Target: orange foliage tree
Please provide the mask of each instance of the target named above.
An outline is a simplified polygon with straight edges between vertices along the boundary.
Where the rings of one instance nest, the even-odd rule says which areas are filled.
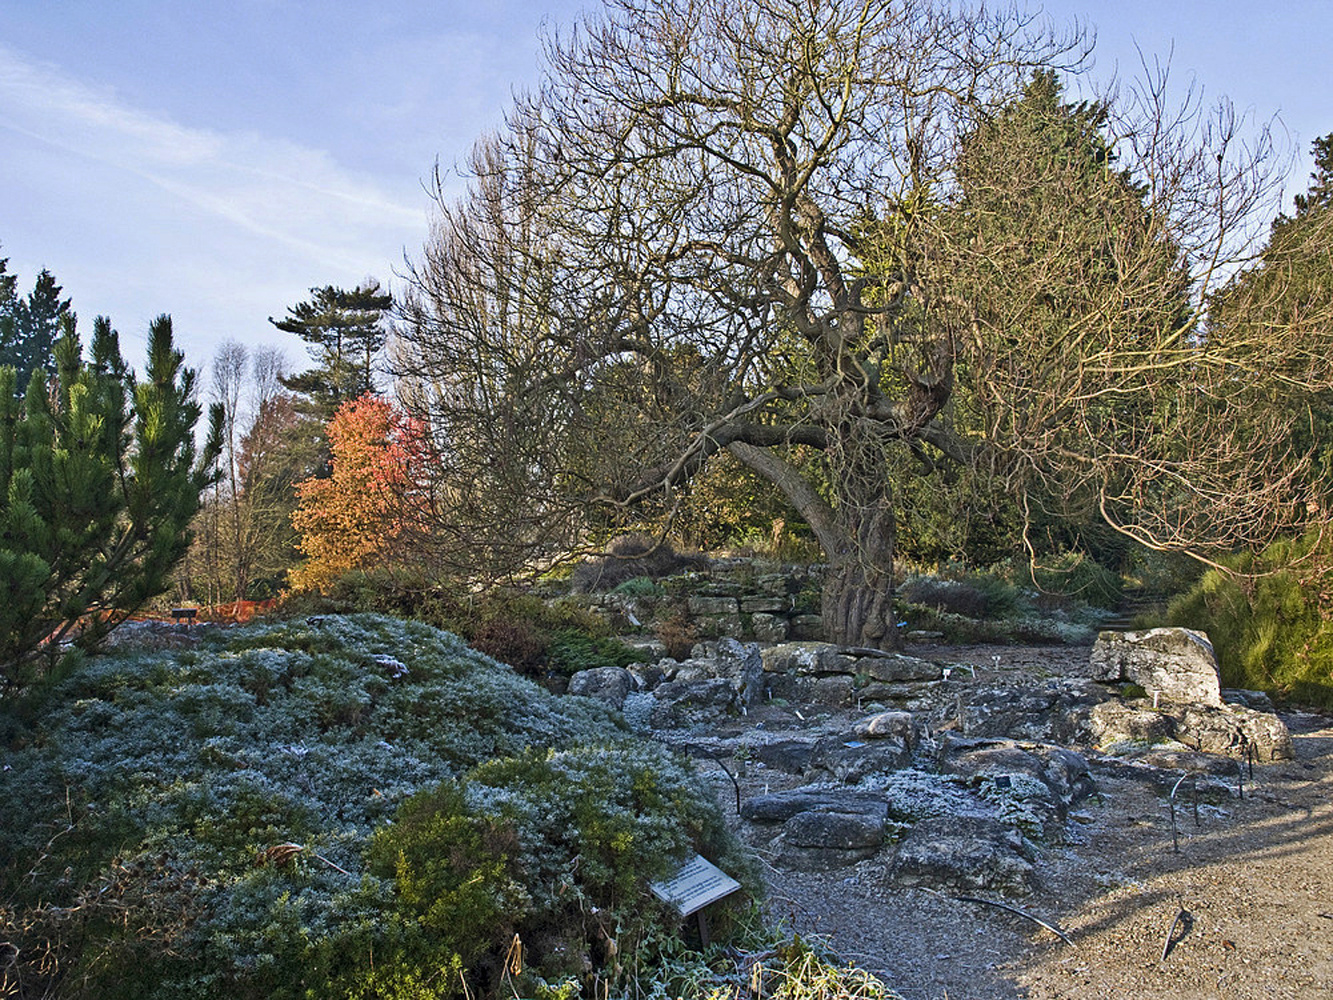
[[[383,398],[369,394],[341,405],[327,427],[332,456],[332,475],[327,478],[310,478],[297,484],[298,504],[291,521],[301,536],[299,547],[308,559],[289,573],[295,589],[322,589],[346,571],[401,564],[429,506],[429,491],[424,475],[431,452],[423,425],[408,417]]]

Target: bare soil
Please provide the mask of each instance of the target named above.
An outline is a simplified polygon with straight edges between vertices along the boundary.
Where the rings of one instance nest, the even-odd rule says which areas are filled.
[[[884,878],[892,847],[855,866],[821,873],[794,872],[767,865],[770,912],[801,933],[823,935],[840,956],[877,973],[906,1000],[972,1000],[1125,998],[1178,1000],[1333,997],[1333,717],[1290,710],[1279,713],[1292,731],[1296,760],[1255,766],[1241,789],[1200,804],[1197,827],[1187,796],[1178,811],[1179,852],[1174,851],[1168,798],[1155,787],[1094,765],[1099,794],[1073,808],[1064,843],[1045,845],[1038,867],[1041,888],[1029,897],[1000,900],[1061,928],[1070,944],[1033,922],[997,907],[956,900],[947,890],[897,889]],[[1012,682],[1085,672],[1087,647],[922,647],[912,653],[977,669],[979,682]],[[791,705],[750,719],[769,728],[809,726],[819,709]],[[782,775],[751,766],[742,780],[746,796],[793,783]]]

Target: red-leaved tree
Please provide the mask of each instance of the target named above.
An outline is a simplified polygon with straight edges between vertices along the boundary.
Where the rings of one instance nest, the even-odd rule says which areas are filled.
[[[296,485],[299,504],[291,519],[301,536],[300,548],[308,560],[290,572],[291,584],[298,589],[323,589],[342,574],[351,570],[400,565],[407,559],[415,529],[429,505],[429,494],[423,474],[429,464],[430,450],[424,428],[381,397],[369,394],[341,405],[326,429],[332,453],[332,475],[327,478],[310,478]]]

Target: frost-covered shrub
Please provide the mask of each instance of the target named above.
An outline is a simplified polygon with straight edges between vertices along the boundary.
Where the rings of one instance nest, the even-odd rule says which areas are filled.
[[[941,577],[919,575],[909,576],[900,586],[898,596],[904,602],[974,619],[1007,617],[1021,608],[1024,599],[1015,587],[996,578],[981,574],[972,574],[963,579],[949,579]]]
[[[11,721],[0,776],[0,938],[19,947],[20,961],[0,973],[27,993],[83,997],[393,998],[427,1000],[475,988],[503,956],[497,935],[540,913],[569,921],[545,929],[553,960],[558,936],[568,956],[600,963],[613,914],[650,913],[642,878],[690,848],[717,859],[733,849],[710,798],[688,769],[662,749],[636,743],[613,713],[589,699],[558,699],[449,635],[422,624],[371,616],[321,617],[220,631],[191,650],[122,651],[99,659],[52,691],[32,722]],[[610,911],[594,926],[574,919],[568,904],[583,897]],[[456,917],[479,936],[450,938],[439,930]],[[424,862],[437,847],[453,860],[446,866]]]
[[[613,539],[608,543],[605,556],[585,561],[576,566],[570,577],[571,593],[605,592],[614,589],[620,584],[636,578],[659,579],[706,566],[707,559],[699,554],[678,552],[668,541],[640,533],[631,533]]]

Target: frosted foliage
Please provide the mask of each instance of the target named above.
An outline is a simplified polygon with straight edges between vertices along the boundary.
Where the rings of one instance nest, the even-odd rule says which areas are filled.
[[[228,977],[258,975],[282,953],[338,954],[340,934],[378,941],[395,899],[394,883],[365,872],[367,840],[409,796],[449,780],[465,783],[471,809],[501,818],[517,831],[534,897],[557,892],[575,866],[591,863],[590,828],[609,846],[607,884],[616,884],[615,853],[679,854],[722,829],[714,803],[690,770],[656,746],[641,746],[609,709],[586,699],[561,699],[468,648],[458,637],[415,623],[371,615],[323,618],[223,629],[185,650],[123,651],[97,659],[52,692],[31,726],[11,741],[0,776],[0,808],[10,872],[37,871],[24,886],[0,871],[0,897],[31,906],[69,906],[123,870],[151,871],[179,886],[181,916],[171,948],[184,955],[224,956],[217,972],[186,969],[193,989],[225,996]],[[273,862],[264,853],[283,844],[301,845],[299,854]],[[53,835],[72,827],[75,834],[55,837],[56,853],[37,864]]]

